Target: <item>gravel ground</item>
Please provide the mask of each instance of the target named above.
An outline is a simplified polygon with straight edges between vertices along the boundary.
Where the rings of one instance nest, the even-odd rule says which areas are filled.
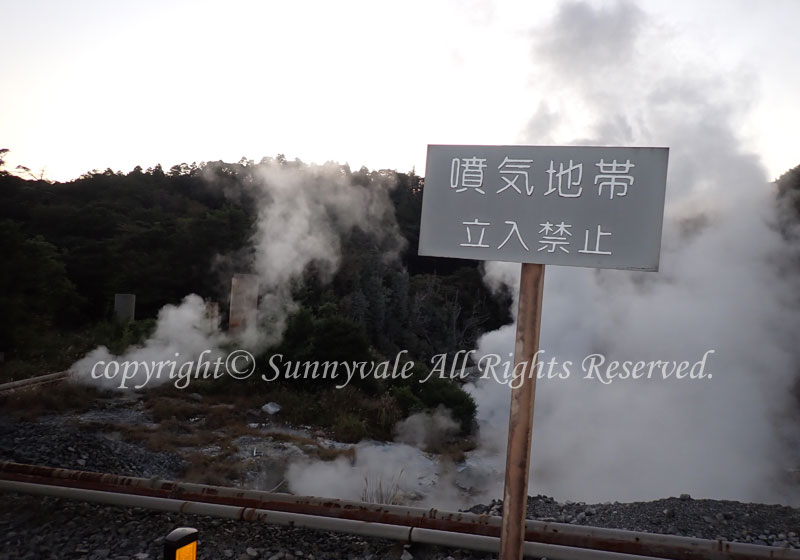
[[[163,539],[175,527],[190,526],[200,530],[199,559],[315,560],[320,559],[353,560],[398,559],[402,560],[485,559],[492,555],[414,545],[410,547],[388,541],[195,516],[181,515],[14,494],[0,494],[0,560],[34,559],[129,560],[162,559]],[[781,547],[800,548],[800,508],[691,498],[687,495],[648,502],[591,504],[561,503],[544,496],[529,497],[528,518],[548,521],[744,542]],[[69,418],[49,417],[34,423],[0,419],[0,460],[5,460],[144,477],[178,479],[183,466],[180,456],[172,453],[155,453],[113,435],[83,428]],[[498,515],[503,507],[500,500],[470,508],[473,513]]]
[[[782,547],[800,548],[800,509],[777,505],[768,505],[704,499],[692,499],[687,493],[682,496],[646,502],[593,504],[577,503],[560,503],[546,496],[528,497],[527,518],[550,522],[555,522],[685,536],[708,539],[716,539]],[[481,514],[500,515],[503,501],[495,500],[491,504],[474,506],[468,511]]]
[[[46,417],[35,423],[0,420],[0,459],[22,463],[35,464],[79,470],[86,470],[147,478],[154,477],[173,480],[182,470],[182,461],[178,454],[148,451],[140,446],[123,441],[116,436],[88,430],[83,430],[60,417]]]
[[[241,560],[265,559],[278,560],[312,560],[399,559],[408,560],[409,553],[416,559],[445,558],[450,554],[455,558],[469,558],[458,551],[441,552],[432,547],[405,549],[403,545],[387,541],[333,533],[325,533],[198,516],[170,514],[133,508],[123,508],[33,496],[5,495],[0,510],[0,560],[78,559],[83,560],[160,560],[163,556],[163,538],[176,527],[189,526],[199,530],[198,559],[230,559]]]

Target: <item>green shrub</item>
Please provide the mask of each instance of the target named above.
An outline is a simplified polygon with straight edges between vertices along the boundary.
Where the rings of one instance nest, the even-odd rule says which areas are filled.
[[[349,413],[343,413],[337,419],[333,429],[338,440],[347,443],[356,443],[368,436],[368,430],[364,421]]]

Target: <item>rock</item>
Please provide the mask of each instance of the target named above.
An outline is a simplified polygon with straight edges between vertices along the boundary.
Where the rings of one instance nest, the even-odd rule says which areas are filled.
[[[413,556],[408,550],[404,550],[400,557],[400,560],[413,560]]]
[[[258,557],[259,555],[258,551],[251,547],[246,548],[246,553],[249,557],[254,558]]]
[[[262,411],[270,415],[274,415],[281,410],[281,406],[277,403],[273,402],[269,402],[261,407]]]
[[[691,500],[691,498],[690,494],[686,493],[682,494],[681,494],[679,498],[681,500]]]

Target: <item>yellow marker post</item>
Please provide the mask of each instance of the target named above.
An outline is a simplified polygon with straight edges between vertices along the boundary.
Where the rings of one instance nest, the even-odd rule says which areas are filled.
[[[193,528],[184,527],[175,529],[165,538],[164,551],[164,560],[196,560],[197,556],[197,549],[198,531]]]

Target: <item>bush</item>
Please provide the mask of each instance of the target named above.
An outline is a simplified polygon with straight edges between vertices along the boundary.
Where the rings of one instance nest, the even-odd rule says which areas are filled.
[[[339,416],[333,428],[336,437],[341,441],[347,443],[356,443],[364,439],[369,433],[364,421],[349,413],[344,413]]]
[[[462,436],[473,432],[477,407],[473,398],[452,380],[432,376],[427,382],[419,385],[422,389],[418,392],[418,397],[427,408],[434,409],[440,405],[450,409],[454,420],[459,421]]]

